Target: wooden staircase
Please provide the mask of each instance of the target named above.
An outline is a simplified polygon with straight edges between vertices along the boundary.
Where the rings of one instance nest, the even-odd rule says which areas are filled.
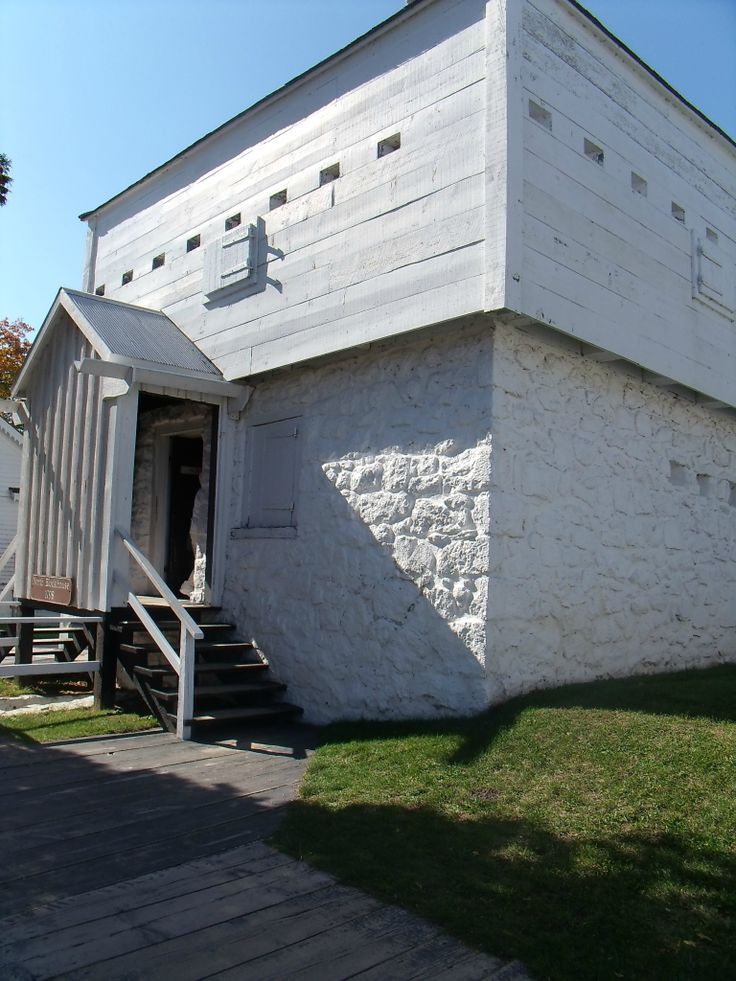
[[[187,611],[201,627],[204,637],[195,641],[194,686],[194,712],[188,722],[196,734],[209,727],[291,719],[301,714],[300,708],[281,699],[287,687],[271,678],[269,664],[261,657],[253,644],[235,639],[233,625],[216,619],[218,608],[185,603]],[[132,614],[117,624],[120,634],[119,661],[152,713],[168,731],[176,731],[179,679],[139,619]],[[174,644],[179,634],[180,621],[171,617],[171,609],[150,598],[138,597],[163,634]]]

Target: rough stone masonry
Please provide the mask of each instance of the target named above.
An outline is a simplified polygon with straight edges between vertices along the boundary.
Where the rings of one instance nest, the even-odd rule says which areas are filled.
[[[237,529],[247,508],[249,430],[255,424],[286,418],[299,419],[300,459],[295,537],[283,538],[266,529],[230,539],[224,605],[261,649],[314,723],[349,717],[413,717],[468,713],[537,686],[715,662],[734,654],[736,578],[733,561],[736,484],[736,432],[732,420],[650,384],[638,370],[594,363],[571,341],[474,317],[432,332],[374,345],[372,349],[277,373],[259,382],[236,440],[240,457],[234,469],[232,527]]]

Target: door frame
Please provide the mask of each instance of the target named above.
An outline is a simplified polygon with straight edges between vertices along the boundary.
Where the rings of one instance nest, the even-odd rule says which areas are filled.
[[[175,437],[204,438],[203,428],[194,425],[172,420],[156,426],[153,455],[152,495],[149,538],[150,560],[160,575],[165,579],[165,569],[167,558],[170,527],[169,499],[170,491],[170,459],[171,439]],[[210,500],[213,494],[210,487]]]

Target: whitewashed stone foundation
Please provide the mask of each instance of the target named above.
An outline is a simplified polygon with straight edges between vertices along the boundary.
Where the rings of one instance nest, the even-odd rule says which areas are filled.
[[[332,362],[281,373],[258,384],[237,438],[241,456],[235,465],[233,499],[242,500],[249,425],[298,415],[301,445],[297,538],[233,538],[228,553],[224,604],[239,624],[244,624],[311,721],[322,722],[339,717],[410,717],[472,712],[487,704],[485,672],[489,510],[491,371],[492,335],[487,321],[475,320],[439,333],[418,335]],[[234,527],[243,519],[234,513]]]
[[[311,722],[358,717],[395,718],[470,713],[529,689],[581,680],[710,664],[736,656],[736,427],[733,420],[650,384],[640,370],[595,363],[577,344],[543,328],[523,330],[478,317],[331,361],[278,373],[260,381],[237,434],[238,458],[233,469],[233,536],[247,511],[248,426],[299,416],[301,451],[296,538],[281,538],[251,530],[229,542],[224,605],[246,635],[256,641]]]
[[[489,618],[489,683],[493,701],[531,689],[575,681],[700,666],[736,658],[736,425],[734,419],[652,385],[638,369],[599,364],[581,354],[579,346],[545,329],[527,331],[500,325],[495,332],[493,411],[494,451]]]

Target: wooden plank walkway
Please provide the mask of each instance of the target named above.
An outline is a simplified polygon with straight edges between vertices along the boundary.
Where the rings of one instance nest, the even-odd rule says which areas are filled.
[[[387,906],[264,845],[296,791],[315,737],[307,727],[263,730],[256,738],[207,743],[182,743],[162,732],[44,745],[0,741],[0,978],[4,981],[39,981],[51,978],[98,979],[267,979],[271,978],[374,979],[440,978],[454,981],[526,979],[521,966],[474,953],[407,912]]]

